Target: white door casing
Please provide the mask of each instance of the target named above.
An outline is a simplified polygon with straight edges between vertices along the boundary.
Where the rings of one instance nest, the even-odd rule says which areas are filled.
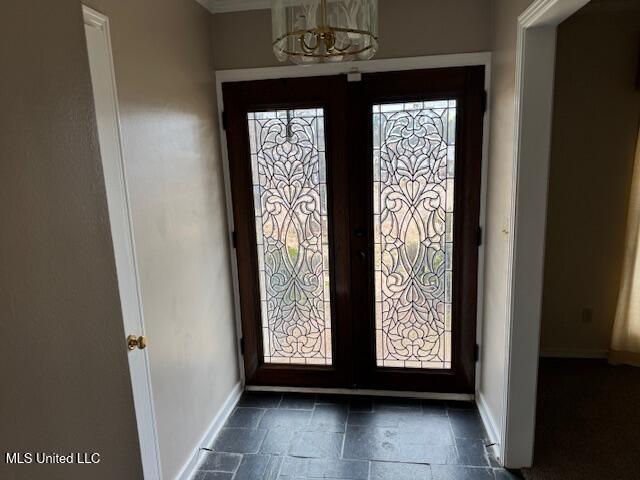
[[[224,102],[222,91],[222,83],[271,79],[353,74],[356,82],[359,74],[369,73],[483,65],[485,69],[485,89],[489,99],[491,94],[491,52],[476,52],[471,53],[438,55],[358,61],[320,63],[311,65],[292,65],[215,71],[219,121],[219,127],[227,213],[229,242],[233,245],[233,210],[227,141],[223,118]],[[479,223],[484,230],[486,216],[487,176],[490,116],[488,109],[484,116],[483,128],[480,214]],[[484,277],[484,263],[485,249],[484,244],[479,247],[478,256],[478,294],[477,343],[482,344],[481,336],[483,319]],[[234,312],[238,345],[242,337],[242,333],[239,296],[239,286],[236,251],[232,249],[231,264],[234,298]],[[472,396],[465,394],[450,394],[402,392],[422,398],[446,398],[452,400],[467,400]],[[342,389],[315,389],[293,388],[288,390],[299,392],[322,392],[345,393]],[[238,352],[238,363],[242,381],[245,380],[243,356],[239,345]],[[371,394],[369,390],[349,389],[350,394]],[[398,391],[388,391],[376,390],[377,395],[398,394]],[[252,386],[246,389],[269,391],[271,387]],[[476,363],[476,383],[479,382],[481,365]]]
[[[537,382],[542,296],[546,217],[554,85],[556,33],[559,24],[586,4],[590,0],[536,0],[518,17],[517,32],[513,169],[511,200],[509,262],[507,301],[507,325],[505,330],[506,376],[503,394],[502,440],[499,453],[501,463],[507,467],[518,468],[532,466],[535,428]]]
[[[144,335],[145,331],[132,224],[121,139],[116,87],[109,29],[109,18],[85,5],[82,6],[95,107],[98,133],[116,267],[125,335]],[[144,478],[148,480],[161,479],[161,470],[147,350],[136,349],[128,353],[129,364]],[[150,338],[150,349],[154,343]]]

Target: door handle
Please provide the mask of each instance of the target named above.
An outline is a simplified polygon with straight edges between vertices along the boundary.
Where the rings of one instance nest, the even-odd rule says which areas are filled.
[[[364,250],[359,250],[358,253],[359,256],[362,261],[365,261],[367,257],[366,251]]]
[[[129,352],[137,348],[141,350],[147,348],[147,340],[145,336],[141,336],[137,337],[134,335],[129,335],[127,338],[127,345]]]

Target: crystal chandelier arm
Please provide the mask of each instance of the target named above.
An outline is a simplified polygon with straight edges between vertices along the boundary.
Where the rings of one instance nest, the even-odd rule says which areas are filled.
[[[311,53],[318,49],[320,43],[319,38],[319,33],[308,32],[312,34],[315,39],[315,45],[309,45],[306,40],[305,33],[301,33],[299,36],[299,40],[301,45],[301,49],[306,53]]]
[[[349,43],[344,47],[343,48],[339,47],[336,44],[333,48],[333,50],[335,50],[341,53],[344,53],[348,51],[352,47],[352,43],[350,40]]]
[[[300,37],[306,34],[311,34],[317,37],[321,32],[324,32],[324,30],[318,29],[306,29],[304,30],[299,30],[288,32],[279,37],[272,42],[272,45],[276,45],[283,40],[288,37]],[[365,30],[347,28],[331,27],[326,27],[331,31],[345,33],[352,33],[359,34],[365,36],[371,37],[372,39],[377,41],[378,37],[373,35],[369,32]]]
[[[307,53],[295,52],[286,49],[282,51],[287,55],[293,58],[297,57],[312,58],[329,58],[334,57],[339,54],[334,52],[330,53]],[[367,46],[360,49],[351,51],[348,53],[351,55],[357,55],[368,51],[372,49],[372,46]]]

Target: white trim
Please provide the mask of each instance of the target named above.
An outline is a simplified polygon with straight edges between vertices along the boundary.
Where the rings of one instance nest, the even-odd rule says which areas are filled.
[[[102,37],[104,52],[91,52],[87,43],[90,66],[93,60],[108,70],[107,76],[108,88],[109,104],[97,121],[111,229],[124,325],[125,329],[132,328],[135,335],[145,335],[143,307],[134,237],[133,224],[126,175],[126,164],[123,151],[119,109],[111,41],[109,18],[101,13],[82,4],[82,9],[85,29],[96,29]],[[131,379],[142,465],[144,478],[150,480],[162,479],[162,473],[149,364],[148,350],[138,350],[127,354]],[[108,164],[103,150],[108,147],[112,147],[110,159],[115,161]],[[92,54],[102,53],[106,58],[91,57]],[[96,83],[92,76],[92,87]]]
[[[502,442],[499,455],[505,466],[516,468],[530,466],[533,459],[538,358],[546,218],[546,203],[551,130],[556,26],[590,0],[537,0],[518,17],[516,60],[514,140],[509,248],[509,264],[506,300],[507,322],[505,333],[505,380],[503,393]]]
[[[399,58],[317,64],[303,66],[297,65],[290,65],[249,69],[223,70],[216,71],[216,78],[219,83],[267,79],[290,78],[344,74],[354,72],[367,73],[453,67],[460,66],[484,65],[487,69],[491,69],[491,52],[479,52],[477,53],[470,53]],[[223,100],[219,97],[219,102]]]
[[[271,0],[196,0],[196,2],[200,4],[214,14],[217,13],[222,13],[255,10],[263,10],[271,8]]]
[[[226,133],[221,122],[224,109],[224,100],[222,92],[222,83],[243,81],[345,74],[354,72],[367,73],[481,65],[485,66],[485,89],[487,93],[488,101],[483,123],[483,135],[480,212],[479,225],[485,232],[489,141],[491,84],[491,52],[486,52],[456,54],[347,62],[319,64],[305,66],[295,65],[249,69],[223,70],[215,72],[219,123],[228,226],[228,241],[231,246],[234,227],[228,152]],[[478,252],[478,280],[477,343],[482,346],[482,337],[484,285],[485,251],[484,241]],[[242,335],[237,260],[235,248],[230,257],[232,274],[237,338],[238,343]],[[245,377],[243,359],[238,347],[238,360],[242,381]],[[481,365],[479,361],[476,365],[476,391],[479,385]]]
[[[475,398],[476,404],[489,439],[491,443],[490,447],[498,461],[501,462],[500,449],[501,439],[495,418],[492,415],[484,397],[481,392],[477,392]]]
[[[386,390],[366,389],[330,388],[317,388],[299,387],[246,385],[245,390],[252,391],[295,393],[328,394],[335,395],[375,396],[411,398],[437,400],[470,401],[474,401],[474,395],[470,394],[443,393],[433,392],[399,391]]]
[[[608,359],[609,355],[609,350],[605,349],[581,349],[561,348],[559,349],[551,348],[549,349],[542,349],[540,352],[540,358],[555,358],[578,359]]]
[[[591,0],[535,0],[518,18],[518,30],[523,31],[529,28],[548,27],[557,27],[560,23],[586,5]],[[524,54],[524,50],[516,52]]]
[[[202,449],[210,449],[216,437],[233,411],[241,396],[243,391],[242,382],[238,381],[234,386],[218,412],[213,419],[200,440],[196,445],[191,454],[188,460],[175,478],[178,480],[189,480],[194,476],[198,469],[200,464],[204,457],[203,453],[207,451]]]
[[[108,17],[97,11],[85,5],[82,5],[82,10],[83,14],[84,24],[90,26],[95,27],[101,30],[106,27],[105,35],[109,40],[109,46],[110,44],[110,40],[109,21]]]

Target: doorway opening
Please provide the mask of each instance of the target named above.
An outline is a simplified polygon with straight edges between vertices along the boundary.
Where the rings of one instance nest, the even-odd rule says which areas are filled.
[[[611,2],[590,2],[559,25],[557,31],[553,109],[541,326],[536,439],[533,467],[524,471],[526,479],[579,477],[629,479],[640,477],[640,468],[634,451],[627,451],[627,445],[636,445],[640,413],[633,407],[640,402],[640,369],[632,367],[632,357],[618,356],[634,334],[631,319],[637,318],[627,306],[638,304],[633,299],[638,290],[633,283],[634,256],[637,249],[636,219],[638,164],[640,157],[638,131],[640,117],[640,1],[634,0],[612,6]],[[596,39],[589,34],[596,30],[600,32]],[[602,228],[602,218],[606,218],[607,229]]]

